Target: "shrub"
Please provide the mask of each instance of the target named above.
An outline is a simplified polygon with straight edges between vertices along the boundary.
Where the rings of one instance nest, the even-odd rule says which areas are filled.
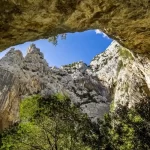
[[[68,97],[60,93],[59,93],[47,98],[43,98],[39,96],[33,96],[26,99],[22,101],[20,109],[20,123],[16,126],[14,126],[7,130],[2,133],[2,143],[1,150],[29,150],[27,149],[35,150],[39,149],[40,150],[64,150],[64,149],[68,150],[72,149],[73,150],[89,150],[96,149],[98,139],[98,135],[96,132],[96,128],[94,124],[89,119],[86,114],[82,114],[78,108],[74,105],[73,105]]]

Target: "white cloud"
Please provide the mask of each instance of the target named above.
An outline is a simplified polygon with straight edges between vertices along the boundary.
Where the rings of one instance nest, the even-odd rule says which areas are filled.
[[[98,29],[95,30],[96,34],[102,34],[104,38],[110,39],[109,38],[105,33],[104,33]]]
[[[96,34],[101,34],[102,32],[98,29],[95,30]]]

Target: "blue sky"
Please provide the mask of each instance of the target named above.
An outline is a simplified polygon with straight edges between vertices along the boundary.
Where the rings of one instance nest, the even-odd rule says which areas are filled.
[[[24,55],[26,55],[27,49],[31,43],[37,44],[36,45],[36,47],[40,48],[41,52],[45,53],[44,54],[45,59],[46,59],[50,66],[56,66],[60,67],[62,65],[69,64],[73,62],[81,61],[81,60],[88,64],[90,63],[94,56],[102,52],[109,46],[112,41],[112,40],[108,38],[105,34],[102,33],[98,30],[88,30],[90,31],[72,33],[68,33],[67,36],[66,40],[61,40],[59,37],[58,41],[58,45],[56,46],[55,46],[46,39],[44,40],[39,40],[32,42],[27,42],[23,44],[15,46],[14,45],[15,49],[20,50],[22,51]],[[10,48],[9,48],[5,51],[0,53],[0,57],[4,56],[5,54]]]

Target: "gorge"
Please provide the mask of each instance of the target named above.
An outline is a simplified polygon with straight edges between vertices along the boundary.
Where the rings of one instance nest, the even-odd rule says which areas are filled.
[[[38,48],[33,44],[29,47],[27,55],[24,58],[20,51],[12,48],[0,61],[0,129],[1,131],[19,121],[19,106],[22,99],[35,94],[39,94],[46,98],[50,94],[61,93],[68,96],[72,102],[79,106],[83,113],[87,113],[88,117],[95,123],[99,117],[102,120],[105,113],[116,113],[116,114],[124,113],[123,122],[128,117],[130,121],[132,115],[121,111],[118,113],[118,108],[122,106],[132,110],[137,108],[141,102],[143,107],[138,108],[138,112],[141,117],[143,114],[146,116],[134,120],[140,127],[141,119],[144,123],[142,142],[150,139],[150,134],[147,130],[149,128],[149,117],[150,113],[149,109],[150,95],[150,0],[130,0],[128,1],[118,0],[48,0],[44,1],[40,0],[0,0],[1,7],[0,12],[0,51],[14,45],[38,39],[43,39],[65,33],[74,32],[79,32],[91,29],[99,29],[114,40],[105,52],[94,57],[89,66],[82,62],[78,62],[64,66],[60,68],[54,67],[49,67],[42,54]],[[119,121],[114,117],[111,123],[114,132],[119,125]],[[133,134],[133,130],[128,130],[128,124],[124,126],[126,132]],[[149,145],[147,144],[143,149],[150,149]],[[129,147],[124,149],[136,149],[129,145]],[[137,150],[142,150],[144,144]],[[141,133],[137,128],[134,132],[136,135],[137,129]]]
[[[1,130],[16,122],[19,118],[19,104],[22,98],[35,94],[40,94],[45,97],[58,92],[68,95],[72,101],[80,106],[83,112],[87,113],[89,117],[93,120],[95,120],[100,117],[101,118],[105,113],[109,112],[109,107],[110,103],[114,103],[115,107],[119,104],[125,105],[128,104],[128,107],[132,107],[136,104],[149,98],[150,94],[149,92],[150,82],[150,74],[149,70],[150,62],[149,58],[146,54],[144,60],[142,59],[145,54],[135,54],[123,47],[114,40],[104,53],[95,56],[88,67],[84,62],[78,62],[64,66],[60,68],[54,67],[49,67],[43,55],[37,47],[32,43],[27,51],[27,55],[23,58],[21,51],[12,49],[0,60],[1,76],[1,92],[0,99],[1,105],[0,109],[1,111]]]

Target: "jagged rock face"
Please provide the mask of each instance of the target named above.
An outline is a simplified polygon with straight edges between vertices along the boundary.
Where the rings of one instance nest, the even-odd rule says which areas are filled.
[[[31,95],[36,94],[40,94],[43,96],[48,96],[48,95],[60,92],[69,96],[73,103],[75,103],[80,107],[82,111],[88,114],[90,118],[94,121],[98,118],[103,116],[104,113],[108,112],[109,108],[110,100],[110,94],[108,88],[102,85],[97,77],[93,74],[91,69],[87,65],[82,62],[75,63],[59,68],[53,67],[49,67],[45,60],[43,55],[38,48],[37,49],[33,43],[28,50],[28,52],[24,59],[21,52],[17,50],[12,49],[7,53],[5,57],[0,60],[0,94],[0,129],[7,127],[15,122],[19,120],[19,104],[22,98]]]
[[[142,101],[147,101],[147,100],[150,96],[150,58],[148,55],[144,54],[136,54],[131,52],[127,49],[121,46],[116,42],[112,42],[112,43],[109,47],[105,52],[101,54],[96,56],[90,64],[93,71],[98,77],[101,82],[104,86],[109,88],[111,93],[111,97],[115,106],[119,105],[117,104],[126,105],[126,104],[130,107],[134,107],[136,103],[138,103]]]
[[[50,0],[46,1],[40,0],[1,0],[0,3],[1,8],[0,11],[0,50],[3,50],[8,47],[14,45],[37,39],[46,38],[52,35],[63,33],[81,31],[92,29],[100,29],[111,37],[116,40],[124,46],[135,52],[142,53],[150,51],[150,0],[127,0],[129,1],[121,0]]]
[[[139,54],[133,53],[127,49],[118,44],[117,42],[113,41],[112,43],[105,52],[96,56],[92,61],[88,67],[84,62],[79,62],[64,66],[60,68],[54,67],[49,67],[43,55],[38,48],[36,48],[34,44],[31,45],[25,58],[23,57],[21,52],[17,50],[12,49],[7,53],[5,57],[0,60],[0,129],[3,129],[13,123],[19,119],[19,104],[22,98],[31,95],[36,94],[40,94],[45,97],[51,94],[60,92],[69,96],[73,103],[75,103],[80,107],[83,112],[87,113],[90,118],[95,122],[98,117],[102,118],[104,114],[109,111],[110,103],[114,103],[113,108],[114,110],[119,104],[124,105],[128,105],[128,107],[134,107],[138,103],[142,101],[145,102],[149,99],[150,95],[150,57],[145,54]]]

